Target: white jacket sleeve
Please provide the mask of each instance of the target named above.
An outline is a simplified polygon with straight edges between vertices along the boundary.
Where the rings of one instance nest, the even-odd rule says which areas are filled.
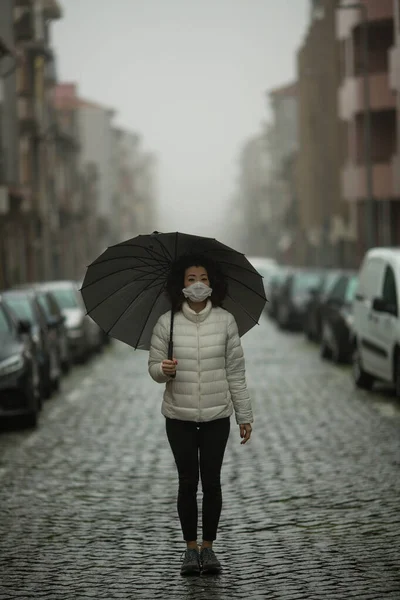
[[[236,420],[237,424],[252,423],[253,419],[251,400],[247,389],[245,375],[245,360],[236,322],[232,314],[228,326],[228,333],[226,349],[226,368],[227,376],[232,402],[234,407]]]
[[[171,379],[171,378],[163,373],[161,363],[168,358],[168,345],[169,337],[168,332],[161,322],[162,317],[160,317],[153,330],[149,355],[148,366],[148,370],[151,377],[158,383],[165,383]]]

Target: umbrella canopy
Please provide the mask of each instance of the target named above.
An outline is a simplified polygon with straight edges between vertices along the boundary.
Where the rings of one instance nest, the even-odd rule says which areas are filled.
[[[258,321],[266,301],[262,277],[251,264],[244,255],[214,239],[176,232],[172,233],[155,233],[148,235],[141,235],[110,247],[88,266],[81,290],[88,314],[107,334],[137,349],[149,350],[153,328],[161,315],[172,308],[165,291],[167,279],[172,265],[175,261],[185,255],[203,255],[217,262],[227,282],[227,294],[222,306],[234,315],[237,322],[240,336],[250,330]]]

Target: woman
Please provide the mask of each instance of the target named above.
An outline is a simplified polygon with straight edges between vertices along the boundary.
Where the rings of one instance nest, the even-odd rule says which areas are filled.
[[[182,574],[220,571],[221,566],[212,548],[213,542],[216,538],[222,503],[220,476],[224,453],[230,430],[230,417],[234,410],[243,444],[251,437],[253,417],[250,398],[246,387],[244,358],[236,322],[232,314],[220,307],[228,288],[217,264],[205,257],[187,256],[174,263],[167,282],[167,292],[174,311],[174,360],[167,360],[171,312],[166,313],[160,317],[153,331],[149,360],[149,373],[156,382],[166,384],[161,411],[166,419],[166,432],[176,464],[179,476],[179,488],[177,506],[183,534],[187,547],[181,569]],[[200,549],[197,543],[197,526],[198,510],[196,497],[200,471],[203,494],[202,513],[203,541]]]

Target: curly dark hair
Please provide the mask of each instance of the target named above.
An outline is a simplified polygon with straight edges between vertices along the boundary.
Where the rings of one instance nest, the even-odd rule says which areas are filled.
[[[181,257],[173,263],[166,283],[166,293],[171,303],[174,312],[180,311],[185,298],[182,291],[184,284],[184,278],[186,269],[192,266],[201,267],[206,269],[210,283],[210,286],[213,290],[210,300],[212,301],[213,306],[221,306],[226,295],[227,291],[227,282],[217,262],[203,255],[188,254]]]

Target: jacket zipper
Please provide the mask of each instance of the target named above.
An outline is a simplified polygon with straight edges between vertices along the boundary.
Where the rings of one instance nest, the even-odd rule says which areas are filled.
[[[199,411],[199,415],[198,420],[200,421],[201,412],[200,391],[201,387],[200,382],[200,347],[199,326],[199,318],[197,315],[196,319],[197,333],[198,357],[198,397]]]

